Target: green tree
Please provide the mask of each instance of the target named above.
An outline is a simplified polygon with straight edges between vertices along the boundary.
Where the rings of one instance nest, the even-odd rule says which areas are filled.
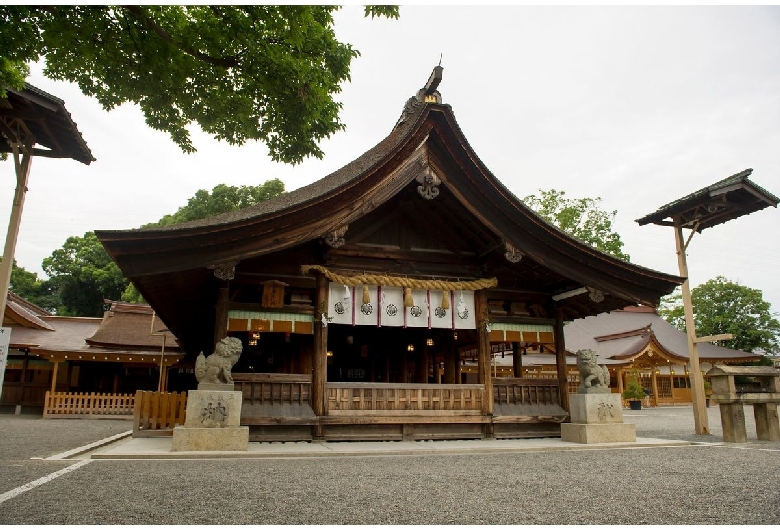
[[[37,273],[31,272],[17,265],[14,259],[9,286],[9,291],[42,308],[50,312],[55,313],[59,304],[59,299],[55,293],[51,284],[48,280],[38,278]]]
[[[187,126],[195,122],[207,133],[237,146],[254,139],[267,143],[272,159],[295,164],[312,155],[321,158],[323,154],[316,143],[345,128],[338,115],[342,105],[332,98],[350,78],[350,63],[360,52],[336,39],[332,14],[339,6],[294,5],[190,6],[160,5],[128,6],[0,5],[0,97],[4,96],[3,86],[19,88],[27,74],[27,64],[44,59],[46,77],[76,83],[84,94],[96,98],[106,111],[128,102],[139,105],[150,127],[166,132],[186,152],[194,152]],[[398,6],[366,6],[364,15],[398,18]]]
[[[136,303],[144,303],[142,295],[122,274],[92,231],[81,237],[69,237],[62,248],[55,251],[43,261],[43,268],[50,278],[49,283],[60,300],[56,308],[57,314],[76,316],[102,316],[104,300],[119,300]],[[149,227],[170,225],[209,217],[247,207],[283,194],[285,185],[278,179],[273,179],[256,186],[229,186],[222,184],[215,186],[211,192],[200,190],[173,214],[164,216],[157,222],[144,226]]]
[[[601,251],[626,261],[630,261],[630,256],[622,251],[623,243],[612,227],[617,211],[607,212],[599,208],[601,197],[593,198],[570,199],[565,196],[565,191],[552,190],[539,190],[540,196],[532,195],[527,196],[522,200],[526,205],[549,222],[560,229]]]
[[[692,289],[691,294],[696,332],[697,336],[706,336],[729,333],[735,337],[731,340],[717,342],[722,346],[741,351],[775,353],[780,352],[780,323],[770,312],[770,304],[763,300],[762,292],[730,281],[721,275]],[[686,330],[684,311],[681,294],[677,291],[663,299],[658,312],[663,318],[679,329]]]
[[[129,282],[122,274],[119,268],[111,259],[93,232],[87,232],[83,237],[73,236],[68,238],[62,248],[56,250],[48,257],[43,260],[42,268],[48,276],[60,299],[60,305],[57,309],[57,314],[71,316],[89,316],[98,317],[103,315],[104,300],[118,300],[127,287]]]
[[[180,208],[173,214],[166,215],[157,222],[144,226],[164,226],[211,217],[224,213],[248,207],[283,194],[285,190],[283,182],[277,178],[256,186],[242,186],[238,187],[221,184],[214,187],[210,193],[204,189],[198,190],[194,196],[189,199],[187,205]]]

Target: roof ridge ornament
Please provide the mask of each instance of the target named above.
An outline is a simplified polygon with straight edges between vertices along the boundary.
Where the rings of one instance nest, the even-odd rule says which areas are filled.
[[[441,104],[442,102],[441,94],[438,92],[437,88],[442,79],[443,67],[439,65],[435,66],[425,86],[418,91],[416,97],[420,101]]]

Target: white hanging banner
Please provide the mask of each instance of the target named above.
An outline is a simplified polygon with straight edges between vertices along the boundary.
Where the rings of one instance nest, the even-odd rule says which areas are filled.
[[[474,291],[454,291],[453,321],[455,329],[476,329],[476,325],[474,299]]]
[[[354,304],[355,310],[355,316],[354,320],[356,325],[378,325],[378,318],[379,310],[378,305],[377,286],[368,286],[369,297],[370,299],[368,303],[363,303],[363,292],[364,286],[360,285],[355,288],[355,300]]]
[[[353,311],[354,303],[353,288],[338,283],[330,282],[329,287],[329,299],[327,316],[333,319],[329,323],[338,324],[353,324]]]
[[[449,291],[450,307],[446,309],[442,308],[442,290],[413,289],[411,294],[414,302],[413,307],[404,307],[404,288],[387,286],[368,286],[370,302],[363,305],[363,286],[351,287],[330,281],[327,314],[333,324],[446,329],[475,329],[474,291]]]
[[[412,289],[411,292],[413,298],[414,304],[412,307],[405,307],[406,322],[406,326],[415,328],[424,327],[429,327],[429,313],[428,290]]]
[[[404,327],[404,315],[403,290],[401,287],[381,286],[380,314],[380,326],[400,327]]]
[[[447,291],[446,293],[449,306],[447,309],[442,308],[442,299],[443,291],[439,290],[430,290],[430,304],[431,310],[430,319],[432,328],[443,329],[452,329],[453,325],[453,321],[452,316],[453,308],[451,292]]]

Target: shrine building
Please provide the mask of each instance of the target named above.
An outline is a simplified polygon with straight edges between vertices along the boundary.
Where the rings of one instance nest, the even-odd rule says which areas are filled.
[[[309,185],[248,208],[210,218],[167,227],[95,232],[107,251],[177,339],[190,363],[200,352],[211,353],[216,341],[228,335],[242,339],[244,351],[233,371],[236,388],[244,393],[240,423],[250,426],[250,440],[369,440],[557,436],[569,410],[563,322],[640,304],[654,307],[684,279],[634,265],[603,253],[557,229],[530,210],[492,174],[475,153],[437,89],[443,69],[436,67],[426,86],[406,102],[398,120],[384,139],[345,167]],[[512,372],[500,378],[491,367],[491,343],[512,343],[515,350],[551,351],[557,378],[522,377],[521,355]],[[465,355],[476,360],[477,374],[464,374]]]

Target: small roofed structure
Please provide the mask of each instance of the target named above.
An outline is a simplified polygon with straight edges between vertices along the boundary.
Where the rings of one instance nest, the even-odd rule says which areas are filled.
[[[7,370],[0,405],[20,407],[43,407],[46,392],[80,392],[133,393],[137,390],[155,390],[158,386],[161,366],[163,371],[163,381],[167,381],[169,368],[177,365],[183,356],[173,335],[159,329],[163,326],[158,319],[155,323],[151,307],[138,304],[112,303],[102,318],[56,316],[10,292],[2,325],[11,329]],[[177,371],[170,377],[175,380],[181,374]]]
[[[70,158],[87,165],[95,160],[71,116],[64,106],[64,101],[33,86],[25,83],[24,89],[20,90],[4,87],[6,94],[5,98],[0,98],[0,152],[12,154],[16,176],[16,188],[11,210],[3,254],[3,260],[0,264],[0,315],[4,314],[21,217],[28,186],[31,163],[34,156],[41,156],[49,158]],[[0,366],[0,383],[3,374]]]
[[[754,169],[746,169],[740,172],[661,207],[657,211],[636,220],[639,225],[654,224],[662,226],[681,226],[699,233],[703,230],[760,210],[770,206],[777,207],[780,199],[754,183],[748,178]]]
[[[676,249],[680,276],[686,278],[681,287],[686,326],[691,373],[695,433],[700,434],[709,434],[708,417],[705,410],[705,400],[704,383],[699,363],[698,344],[719,340],[728,340],[732,336],[726,335],[707,337],[697,337],[691,298],[686,251],[694,234],[711,227],[763,209],[769,206],[777,207],[778,198],[752,182],[748,178],[752,173],[752,169],[747,169],[661,207],[655,212],[635,221],[641,226],[650,223],[674,228]],[[690,229],[688,237],[684,238],[683,229]]]
[[[686,333],[678,329],[662,318],[654,308],[634,306],[620,310],[576,320],[566,325],[565,330],[567,349],[573,354],[580,349],[593,349],[606,363],[616,381],[615,385],[621,393],[628,374],[636,370],[644,387],[648,389],[655,404],[691,403],[692,399],[689,378],[691,367]],[[700,370],[705,371],[717,365],[759,361],[763,356],[759,354],[732,349],[708,342],[698,343]]]
[[[67,109],[63,100],[29,84],[21,90],[5,88],[7,95],[5,99],[0,99],[0,137],[5,141],[0,141],[0,152],[12,153],[14,143],[22,145],[31,144],[31,154],[48,158],[70,158],[88,165],[95,159]]]

